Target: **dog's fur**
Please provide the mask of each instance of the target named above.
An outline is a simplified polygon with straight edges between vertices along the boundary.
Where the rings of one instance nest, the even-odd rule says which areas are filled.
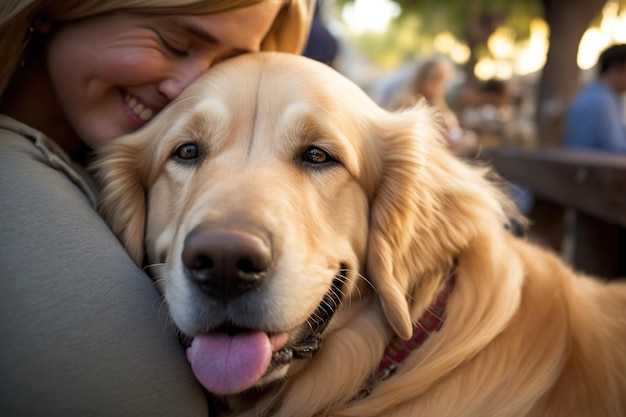
[[[259,381],[258,388],[225,399],[236,416],[466,416],[626,416],[626,286],[620,282],[606,283],[574,272],[554,255],[510,234],[504,226],[515,212],[511,203],[488,176],[489,170],[464,163],[447,150],[436,113],[424,104],[394,114],[377,107],[358,87],[328,67],[305,58],[274,53],[244,55],[217,65],[147,126],[102,148],[94,167],[102,187],[102,213],[136,262],[161,265],[155,276],[164,293],[174,321],[189,337],[228,321],[243,327],[271,332],[295,330],[314,312],[340,271],[342,303],[323,335],[323,345],[312,359],[302,359]],[[269,276],[261,288],[226,303],[212,300],[186,277],[181,256],[188,235],[197,229],[244,231],[271,243],[272,263]],[[448,300],[444,324],[402,363],[395,375],[374,386],[369,397],[355,398],[377,366],[393,334],[409,339],[414,324],[430,304],[454,266],[457,283]],[[188,161],[175,151],[183,144],[195,144],[200,152]],[[312,147],[327,153],[318,153],[309,158]]]

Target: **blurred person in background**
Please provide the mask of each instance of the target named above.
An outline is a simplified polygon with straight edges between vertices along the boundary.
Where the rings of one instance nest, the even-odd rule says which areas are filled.
[[[513,112],[511,96],[506,82],[498,79],[490,79],[480,83],[465,86],[462,96],[460,114],[461,126],[465,129],[475,132],[480,137],[480,143],[486,146],[497,146],[511,141],[513,134],[512,116]]]
[[[437,108],[442,115],[447,133],[448,144],[452,151],[458,154],[464,154],[475,145],[475,140],[472,135],[462,129],[456,115],[448,105],[446,97],[447,88],[453,76],[453,67],[449,62],[441,58],[432,58],[419,65],[414,73],[409,78],[407,84],[392,97],[388,106],[392,111],[412,106],[421,99],[425,99],[427,103]]]
[[[626,44],[618,44],[609,47],[600,54],[597,65],[598,74],[597,79],[583,88],[574,99],[568,108],[565,119],[565,135],[562,142],[563,146],[571,148],[583,148],[601,151],[626,152],[626,123],[624,113],[624,95],[626,91]]]

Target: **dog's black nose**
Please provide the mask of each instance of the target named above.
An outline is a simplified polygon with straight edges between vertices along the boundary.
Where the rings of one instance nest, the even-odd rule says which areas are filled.
[[[200,231],[192,233],[187,237],[182,254],[182,261],[187,270],[188,276],[207,294],[213,297],[224,299],[235,298],[243,293],[259,286],[265,280],[269,266],[272,260],[270,247],[261,239],[257,236],[242,232],[213,232]]]

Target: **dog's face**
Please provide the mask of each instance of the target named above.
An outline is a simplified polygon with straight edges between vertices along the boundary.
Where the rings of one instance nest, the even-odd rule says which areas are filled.
[[[272,68],[241,66],[241,73],[217,72],[195,86],[181,102],[184,111],[178,111],[176,103],[169,112],[176,121],[155,140],[163,157],[159,159],[158,173],[149,187],[147,199],[146,248],[149,262],[166,264],[157,274],[174,320],[184,334],[194,337],[193,352],[204,336],[216,352],[215,340],[205,336],[218,332],[232,345],[243,333],[260,332],[269,335],[270,347],[257,345],[267,340],[247,341],[229,353],[245,356],[240,350],[259,349],[250,358],[261,369],[267,367],[267,353],[272,353],[271,365],[258,384],[283,375],[290,363],[289,346],[314,343],[312,332],[324,315],[330,316],[340,295],[350,296],[359,282],[356,273],[363,270],[368,231],[368,192],[362,185],[363,167],[359,162],[368,142],[357,139],[365,136],[355,126],[338,123],[331,113],[346,111],[316,97],[319,80],[289,79],[289,75],[267,77],[264,72],[273,72]],[[233,387],[209,385],[213,391],[228,393],[246,387],[233,382]],[[278,88],[282,82],[295,86],[288,89]]]
[[[424,106],[404,114],[391,114],[379,108],[355,85],[325,65],[297,56],[267,53],[239,57],[220,64],[190,87],[187,92],[141,131],[121,139],[103,149],[96,167],[103,189],[102,212],[138,264],[147,253],[147,263],[161,265],[154,275],[169,305],[174,322],[193,342],[188,354],[198,378],[213,392],[230,395],[283,378],[294,358],[304,358],[315,350],[329,320],[352,302],[369,295],[373,284],[389,326],[402,337],[411,336],[410,298],[417,285],[412,276],[450,259],[465,243],[474,225],[450,226],[440,213],[459,217],[466,209],[452,197],[451,186],[433,180],[439,170],[456,167],[444,146],[432,112]],[[450,175],[452,183],[465,173],[461,170]]]

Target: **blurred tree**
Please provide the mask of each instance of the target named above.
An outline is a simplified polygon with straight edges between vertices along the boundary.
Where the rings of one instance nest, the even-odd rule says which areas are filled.
[[[444,30],[449,31],[458,38],[464,40],[469,48],[470,55],[465,67],[466,79],[468,83],[476,83],[474,68],[480,57],[490,35],[502,24],[515,24],[515,29],[519,37],[527,37],[529,33],[529,23],[532,18],[540,15],[541,11],[537,0],[392,0],[401,6],[403,12],[401,18],[415,14],[423,16],[422,31],[435,34]]]
[[[470,50],[470,56],[465,66],[467,83],[475,82],[474,67],[486,47],[487,38],[501,25],[513,26],[518,37],[528,36],[529,21],[534,17],[543,17],[550,28],[549,47],[546,62],[537,89],[536,117],[538,140],[541,145],[556,145],[561,141],[561,117],[567,104],[578,89],[579,70],[577,66],[577,55],[579,42],[585,31],[599,14],[607,0],[392,0],[402,7],[402,13],[392,25],[402,25],[408,19],[420,18],[419,30],[433,35],[442,31],[448,31],[466,42]],[[340,6],[355,0],[337,0]],[[619,0],[622,5],[626,4],[626,0]]]

